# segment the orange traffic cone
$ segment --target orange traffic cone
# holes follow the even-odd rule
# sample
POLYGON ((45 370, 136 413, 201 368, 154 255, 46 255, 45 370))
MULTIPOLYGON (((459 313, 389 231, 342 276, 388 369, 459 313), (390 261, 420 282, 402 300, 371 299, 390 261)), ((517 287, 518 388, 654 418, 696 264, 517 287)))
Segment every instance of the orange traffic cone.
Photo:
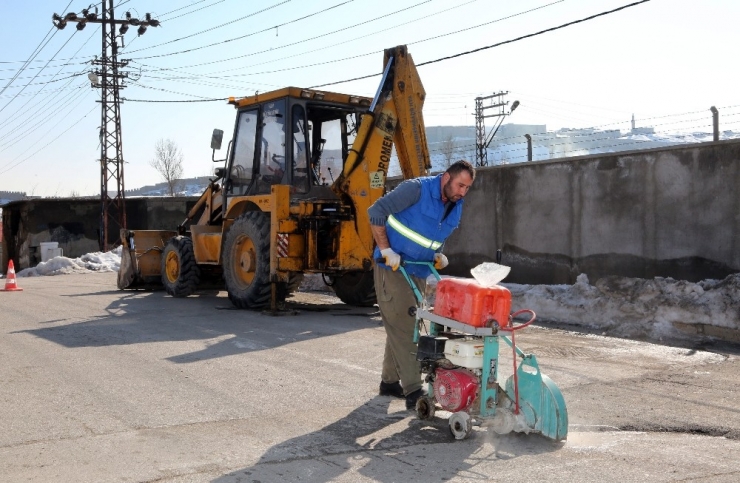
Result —
POLYGON ((16 281, 16 276, 13 262, 14 261, 10 260, 8 266, 6 283, 4 289, 0 289, 0 291, 22 291, 23 289, 18 287, 16 281))

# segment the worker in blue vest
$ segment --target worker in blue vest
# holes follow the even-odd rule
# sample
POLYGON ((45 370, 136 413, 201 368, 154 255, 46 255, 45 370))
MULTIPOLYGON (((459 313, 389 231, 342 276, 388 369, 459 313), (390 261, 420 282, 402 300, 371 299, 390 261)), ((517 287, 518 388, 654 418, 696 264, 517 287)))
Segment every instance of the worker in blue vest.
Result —
MULTIPOLYGON (((387 336, 383 361, 379 394, 405 398, 407 409, 415 409, 417 400, 423 395, 420 365, 416 358, 417 348, 413 341, 415 317, 409 314, 409 308, 417 305, 412 289, 398 269, 402 260, 434 262, 435 268, 442 269, 448 265, 448 260, 441 251, 445 241, 460 223, 463 201, 475 178, 475 170, 469 162, 461 160, 452 164, 443 174, 406 180, 392 191, 376 201, 368 210, 373 235, 377 245, 374 255, 375 260, 384 259, 385 263, 376 262, 374 277, 377 300, 387 336)), ((404 266, 419 288, 424 289, 430 270, 427 266, 409 264, 404 266)))

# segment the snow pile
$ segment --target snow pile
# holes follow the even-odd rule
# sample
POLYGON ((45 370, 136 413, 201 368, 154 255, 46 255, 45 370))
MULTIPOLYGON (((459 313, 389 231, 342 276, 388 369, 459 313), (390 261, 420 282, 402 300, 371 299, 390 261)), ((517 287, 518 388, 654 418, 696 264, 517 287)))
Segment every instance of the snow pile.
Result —
POLYGON ((740 330, 740 274, 733 274, 722 280, 707 280, 695 283, 667 278, 642 279, 618 277, 604 277, 591 286, 586 275, 580 274, 575 285, 535 285, 503 284, 512 291, 513 308, 531 308, 543 320, 559 323, 574 324, 601 330, 611 335, 627 337, 643 337, 653 339, 685 337, 686 332, 680 330, 683 325, 704 325, 740 330))
POLYGON ((67 274, 72 273, 107 272, 116 272, 120 269, 121 250, 121 246, 112 251, 104 253, 100 252, 96 252, 85 254, 78 258, 72 259, 61 256, 54 257, 46 262, 41 262, 35 267, 25 269, 17 273, 17 277, 26 277, 67 274))

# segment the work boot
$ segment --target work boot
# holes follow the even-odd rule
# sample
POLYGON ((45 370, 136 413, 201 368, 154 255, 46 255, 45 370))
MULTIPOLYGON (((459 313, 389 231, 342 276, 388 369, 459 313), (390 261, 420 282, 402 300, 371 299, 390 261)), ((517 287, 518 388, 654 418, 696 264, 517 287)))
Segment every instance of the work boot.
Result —
POLYGON ((379 389, 379 396, 390 396, 400 398, 404 398, 404 392, 402 387, 398 381, 393 383, 386 383, 381 381, 379 389))
POLYGON ((424 391, 421 388, 405 396, 406 404, 406 410, 415 410, 417 401, 421 397, 425 395, 424 391))

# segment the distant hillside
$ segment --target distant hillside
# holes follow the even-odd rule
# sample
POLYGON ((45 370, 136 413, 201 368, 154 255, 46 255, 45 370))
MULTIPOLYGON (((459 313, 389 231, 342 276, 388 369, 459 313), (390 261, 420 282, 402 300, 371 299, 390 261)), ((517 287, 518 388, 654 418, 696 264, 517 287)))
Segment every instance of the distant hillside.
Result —
MULTIPOLYGON (((188 178, 178 180, 177 187, 177 195, 182 196, 200 196, 205 190, 209 183, 209 176, 202 176, 204 177, 188 178)), ((125 197, 140 196, 165 196, 169 194, 169 189, 166 182, 162 182, 154 185, 147 185, 137 189, 126 190, 125 197)))

